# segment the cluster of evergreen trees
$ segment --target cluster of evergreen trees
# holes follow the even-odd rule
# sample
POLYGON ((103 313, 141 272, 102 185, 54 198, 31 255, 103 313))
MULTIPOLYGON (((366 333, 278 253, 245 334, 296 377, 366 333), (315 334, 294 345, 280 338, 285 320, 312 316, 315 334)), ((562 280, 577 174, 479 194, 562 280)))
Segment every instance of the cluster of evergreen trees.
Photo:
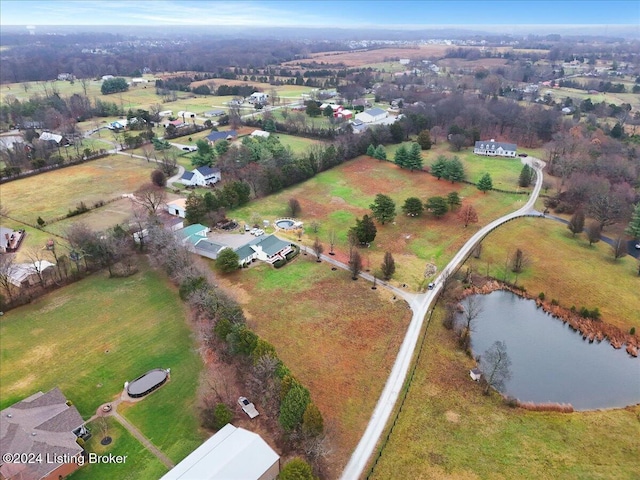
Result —
POLYGON ((457 156, 449 159, 441 155, 437 157, 435 163, 431 166, 430 173, 439 180, 443 178, 452 182, 452 183, 459 182, 465 179, 465 173, 463 165, 457 156))
POLYGON ((396 151, 394 158, 394 163, 402 168, 406 168, 412 171, 415 170, 421 170, 423 165, 423 161, 421 153, 421 146, 417 143, 412 143, 408 149, 405 145, 401 145, 396 151))

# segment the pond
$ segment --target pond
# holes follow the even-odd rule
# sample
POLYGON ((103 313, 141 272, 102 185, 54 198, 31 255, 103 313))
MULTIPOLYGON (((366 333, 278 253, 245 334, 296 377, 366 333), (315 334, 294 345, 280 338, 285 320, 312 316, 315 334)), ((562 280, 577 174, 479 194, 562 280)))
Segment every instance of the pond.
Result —
POLYGON ((483 354, 496 340, 505 341, 511 364, 511 379, 505 383, 504 393, 524 401, 539 403, 569 403, 577 410, 585 410, 623 407, 640 403, 640 359, 629 356, 624 349, 615 350, 607 341, 590 343, 566 324, 537 308, 534 301, 521 298, 511 292, 497 291, 487 295, 477 295, 483 310, 474 322, 471 337, 474 356, 483 354))

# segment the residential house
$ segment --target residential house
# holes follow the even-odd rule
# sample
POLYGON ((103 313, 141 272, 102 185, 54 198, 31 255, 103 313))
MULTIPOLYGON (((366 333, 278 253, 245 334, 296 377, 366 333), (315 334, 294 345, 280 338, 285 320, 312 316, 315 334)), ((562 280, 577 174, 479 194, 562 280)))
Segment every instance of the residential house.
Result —
POLYGON ((189 172, 185 171, 180 180, 185 186, 206 186, 215 184, 221 180, 221 174, 220 169, 206 166, 203 166, 189 172))
POLYGON ((221 116, 225 114, 225 111, 223 110, 212 110, 204 112, 204 117, 216 117, 221 116))
POLYGON ((42 275, 45 280, 52 275, 51 267, 56 265, 46 260, 40 260, 30 263, 26 263, 14 264, 11 268, 8 277, 9 282, 19 288, 22 288, 35 285, 40 281, 40 275, 42 275))
POLYGON ((21 244, 26 234, 24 230, 14 230, 11 228, 0 226, 0 253, 11 253, 17 251, 21 244))
POLYGON ((132 78, 131 83, 132 85, 147 84, 148 82, 148 80, 140 77, 136 78, 132 78))
POLYGON ((192 112, 188 111, 179 111, 178 110, 177 117, 182 118, 183 121, 186 121, 186 119, 194 119, 196 118, 196 114, 192 112))
POLYGON ((212 131, 206 138, 211 144, 215 144, 217 141, 225 139, 226 140, 232 140, 237 136, 237 132, 234 130, 229 130, 225 131, 212 131))
POLYGON ((284 259, 286 254, 292 251, 291 243, 280 239, 274 235, 256 237, 245 245, 240 247, 235 250, 239 257, 239 263, 241 266, 250 262, 255 259, 261 260, 271 264, 280 259, 284 259))
POLYGON ((176 232, 178 236, 181 240, 183 244, 188 244, 195 245, 199 240, 207 238, 207 234, 210 230, 209 228, 203 225, 199 224, 193 224, 176 232))
POLYGON ((253 104, 267 104, 269 95, 265 93, 261 92, 253 92, 248 98, 248 103, 253 104))
POLYGON ((512 157, 516 156, 517 145, 508 143, 497 142, 493 139, 486 141, 475 141, 474 154, 481 155, 491 156, 512 157))
POLYGON ((181 218, 186 218, 186 198, 179 198, 166 203, 167 211, 172 215, 177 216, 181 218))
POLYGON ((84 426, 84 422, 75 406, 69 405, 66 398, 57 387, 46 393, 38 392, 21 401, 10 406, 0 412, 0 476, 3 480, 40 479, 52 480, 62 478, 72 473, 84 464, 83 449, 77 442, 78 436, 87 439, 90 435, 84 426), (21 454, 42 461, 28 462, 18 462, 6 461, 10 454, 21 454))
POLYGON ((254 130, 250 135, 251 137, 258 138, 269 138, 270 134, 271 133, 266 131, 260 130, 254 130))
POLYGON ((51 141, 55 142, 59 146, 68 145, 69 143, 68 139, 62 135, 56 134, 49 132, 42 132, 38 140, 45 141, 51 141))
POLYGON ((107 128, 111 130, 122 130, 127 128, 128 124, 129 123, 127 119, 120 119, 115 121, 108 124, 107 128))
POLYGON ((368 127, 369 126, 362 121, 356 118, 350 122, 351 127, 354 134, 359 134, 365 131, 368 127))
POLYGON ((388 117, 388 112, 380 108, 375 107, 366 110, 358 114, 354 117, 364 123, 372 123, 380 121, 388 117))
POLYGON ((115 78, 113 75, 105 75, 101 77, 102 81, 109 80, 115 78))
POLYGON ((280 470, 280 456, 257 434, 231 424, 227 424, 160 479, 163 480, 228 480, 232 479, 253 480, 276 480, 280 470))

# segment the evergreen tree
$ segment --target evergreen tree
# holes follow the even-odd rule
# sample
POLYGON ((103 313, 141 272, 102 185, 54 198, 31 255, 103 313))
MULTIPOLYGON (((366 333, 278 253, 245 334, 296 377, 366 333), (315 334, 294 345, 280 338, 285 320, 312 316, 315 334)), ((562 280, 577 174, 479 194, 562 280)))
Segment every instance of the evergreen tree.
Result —
POLYGON ((305 434, 314 437, 320 435, 323 431, 324 426, 323 423, 323 418, 320 411, 314 403, 310 402, 307 407, 303 415, 302 429, 305 434))
POLYGON ((437 218, 439 218, 443 216, 447 213, 448 209, 447 201, 442 197, 436 196, 428 199, 425 204, 425 208, 437 218))
POLYGON ((294 458, 283 467, 277 477, 280 480, 315 480, 311 466, 301 458, 294 458))
POLYGON ((416 170, 422 170, 423 163, 420 144, 416 143, 412 143, 411 147, 410 147, 408 159, 407 166, 411 171, 416 170))
POLYGON ((220 252, 218 254, 215 263, 217 269, 224 273, 228 273, 237 270, 239 267, 239 256, 235 251, 230 248, 225 248, 220 252))
POLYGON ((379 160, 387 160, 386 152, 383 146, 384 145, 378 145, 375 150, 374 157, 375 158, 379 160))
POLYGON ((419 216, 423 213, 424 209, 422 202, 419 198, 415 197, 411 197, 406 199, 402 209, 405 214, 412 217, 419 216))
POLYGON ((447 171, 448 160, 443 156, 441 155, 437 157, 436 162, 432 165, 430 170, 432 175, 439 179, 444 177, 447 171))
POLYGON ((465 176, 464 168, 461 162, 456 155, 450 160, 448 162, 443 177, 448 180, 452 183, 458 182, 464 180, 465 176))
POLYGON ((518 183, 520 187, 525 187, 525 188, 530 186, 533 179, 534 171, 528 164, 525 164, 522 169, 520 174, 518 183))
POLYGON ((491 190, 493 187, 492 181, 491 177, 489 173, 485 173, 480 179, 477 184, 477 188, 484 193, 491 190))
POLYGON ((625 231, 629 235, 633 237, 637 240, 640 240, 640 202, 635 207, 632 217, 625 231))
POLYGON ((367 147, 366 155, 371 157, 375 157, 375 151, 376 149, 374 145, 373 144, 369 144, 368 149, 367 147))
POLYGON ((404 130, 402 126, 399 122, 394 122, 389 128, 389 129, 393 143, 401 143, 404 139, 404 130))
POLYGON ((192 192, 187 198, 185 205, 185 217, 189 224, 194 224, 202 222, 207 212, 207 208, 204 201, 203 197, 194 192, 192 192))
POLYGON ((409 154, 405 145, 401 145, 396 151, 394 157, 394 163, 402 168, 408 168, 409 154))
POLYGON ((364 215, 361 220, 356 219, 356 226, 351 229, 357 240, 359 244, 365 245, 373 242, 375 238, 377 233, 377 229, 372 219, 368 215, 364 215))
POLYGON ((423 130, 419 133, 417 138, 417 142, 420 146, 422 150, 427 150, 431 149, 432 143, 431 136, 429 130, 424 129, 426 130, 423 130))
POLYGON ((390 222, 394 219, 396 214, 395 203, 389 196, 382 194, 377 194, 373 203, 370 205, 374 218, 384 225, 385 223, 390 222))
POLYGON ((461 205, 461 200, 458 193, 454 191, 450 192, 447 196, 447 203, 449 206, 450 210, 454 210, 461 205))

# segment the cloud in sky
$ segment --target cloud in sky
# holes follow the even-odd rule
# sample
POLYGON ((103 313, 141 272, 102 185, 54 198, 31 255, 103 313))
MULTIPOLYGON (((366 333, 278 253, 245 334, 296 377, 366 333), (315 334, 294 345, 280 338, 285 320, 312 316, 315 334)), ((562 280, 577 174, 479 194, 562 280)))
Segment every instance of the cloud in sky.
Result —
POLYGON ((629 25, 640 24, 640 3, 636 0, 619 0, 582 2, 563 0, 550 1, 544 0, 460 0, 438 1, 425 0, 367 1, 324 1, 316 0, 280 1, 262 0, 258 1, 130 0, 55 0, 2 0, 1 25, 226 25, 263 26, 367 27, 382 26, 399 28, 422 25, 477 25, 498 31, 509 26, 527 24, 594 24, 629 25))

